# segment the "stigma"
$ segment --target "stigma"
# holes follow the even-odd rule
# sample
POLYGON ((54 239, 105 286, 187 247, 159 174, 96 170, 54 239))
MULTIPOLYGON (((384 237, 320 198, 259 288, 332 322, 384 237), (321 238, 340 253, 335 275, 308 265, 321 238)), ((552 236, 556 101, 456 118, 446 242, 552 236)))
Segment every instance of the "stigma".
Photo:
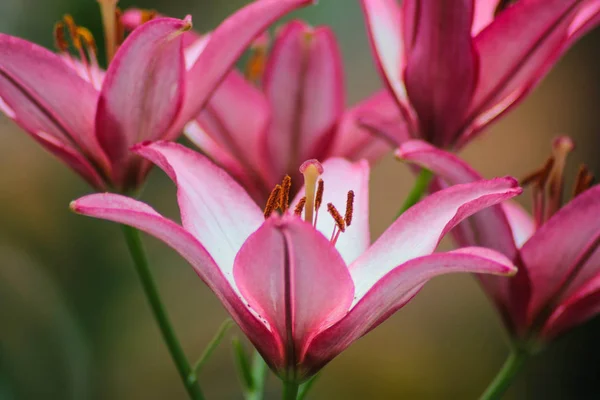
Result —
MULTIPOLYGON (((304 177, 305 191, 305 196, 299 199, 295 205, 291 214, 299 218, 303 218, 307 222, 311 224, 316 228, 320 210, 322 205, 325 188, 325 184, 324 180, 318 177, 323 173, 323 168, 320 162, 314 159, 306 161, 301 165, 300 170, 304 177)), ((330 238, 330 242, 335 245, 341 233, 343 233, 352 224, 355 192, 351 190, 347 192, 345 208, 345 213, 341 214, 333 203, 327 203, 327 212, 334 221, 334 226, 330 238)), ((275 211, 279 210, 283 216, 290 210, 290 192, 292 183, 290 175, 286 175, 281 184, 277 184, 270 194, 264 209, 264 217, 269 218, 275 211)))

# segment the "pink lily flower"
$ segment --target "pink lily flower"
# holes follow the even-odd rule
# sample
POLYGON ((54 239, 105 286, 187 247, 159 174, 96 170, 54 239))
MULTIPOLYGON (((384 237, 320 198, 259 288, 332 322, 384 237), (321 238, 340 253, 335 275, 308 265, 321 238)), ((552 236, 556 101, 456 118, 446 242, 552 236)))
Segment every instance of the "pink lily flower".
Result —
POLYGON ((110 63, 106 72, 98 66, 94 38, 87 29, 77 26, 70 15, 57 24, 55 34, 59 55, 19 38, 0 33, 0 111, 12 119, 36 140, 82 176, 94 189, 126 191, 134 189, 142 182, 148 170, 148 164, 128 151, 131 146, 145 140, 173 140, 179 135, 186 123, 199 113, 214 90, 246 47, 275 20, 293 9, 312 3, 312 0, 261 0, 248 5, 228 18, 200 45, 184 50, 183 33, 191 28, 191 19, 158 18, 142 25, 122 41, 123 27, 119 19, 115 0, 100 0, 105 28, 107 53, 110 63), (68 53, 68 35, 80 58, 68 53))
MULTIPOLYGON (((533 183, 534 209, 533 217, 514 202, 509 202, 486 209, 458 226, 452 233, 460 246, 484 246, 502 252, 519 267, 518 275, 508 281, 486 276, 479 276, 483 287, 496 304, 508 329, 516 340, 542 342, 550 340, 600 313, 600 232, 600 186, 588 188, 592 177, 582 168, 575 186, 575 198, 561 208, 563 185, 562 173, 567 152, 574 148, 570 139, 564 137, 556 140, 552 160, 542 169, 525 180, 533 183)), ((483 178, 466 163, 454 155, 438 149, 421 141, 409 141, 402 145, 397 153, 400 158, 431 170, 448 184, 479 182, 483 178)))
POLYGON ((290 207, 289 195, 292 180, 289 176, 276 186, 263 212, 240 185, 223 170, 200 154, 175 143, 158 142, 136 146, 134 151, 162 168, 177 185, 182 226, 162 216, 145 203, 117 194, 93 194, 74 201, 70 207, 77 213, 130 225, 157 237, 179 252, 213 291, 275 372, 286 381, 300 382, 307 379, 353 342, 381 323, 410 300, 428 280, 438 275, 454 272, 474 272, 506 275, 516 272, 508 259, 496 252, 483 248, 471 247, 444 253, 433 253, 442 237, 461 220, 482 209, 519 194, 521 190, 513 178, 501 178, 453 187, 430 196, 404 214, 370 247, 368 217, 368 189, 369 167, 365 160, 354 163, 338 158, 329 159, 322 165, 315 160, 310 160, 301 165, 306 184, 290 207), (346 204, 345 213, 335 208, 346 204), (328 214, 322 214, 326 203, 328 214))
MULTIPOLYGON (((401 5, 395 0, 361 0, 372 48, 381 74, 397 101, 400 113, 406 121, 411 138, 425 140, 441 148, 457 150, 478 135, 483 129, 525 98, 558 60, 577 40, 600 22, 600 0, 455 0, 441 1, 405 0, 401 5)), ((384 118, 364 120, 365 125, 371 125, 396 145, 404 140, 387 129, 384 118)))
POLYGON ((292 21, 279 29, 269 53, 269 39, 266 34, 256 42, 244 76, 236 71, 231 72, 215 93, 203 111, 185 130, 187 137, 242 184, 257 202, 262 203, 266 200, 273 186, 287 174, 295 179, 300 178, 297 167, 302 160, 341 157, 353 160, 365 158, 373 160, 389 150, 387 143, 381 140, 373 140, 372 134, 356 125, 358 115, 381 114, 391 118, 397 115, 395 101, 386 89, 345 111, 345 94, 342 56, 336 38, 329 27, 323 26, 314 28, 301 21, 292 21))

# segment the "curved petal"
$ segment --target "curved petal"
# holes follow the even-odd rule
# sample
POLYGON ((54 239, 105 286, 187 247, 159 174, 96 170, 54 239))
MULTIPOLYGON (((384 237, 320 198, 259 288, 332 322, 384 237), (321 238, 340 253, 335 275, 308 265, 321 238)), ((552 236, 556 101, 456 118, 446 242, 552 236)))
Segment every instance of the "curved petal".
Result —
POLYGON ((107 163, 106 157, 95 138, 93 120, 95 113, 98 93, 91 84, 80 78, 77 72, 59 56, 39 46, 19 38, 0 33, 0 94, 5 112, 9 107, 11 112, 6 114, 25 130, 35 136, 40 130, 78 152, 92 158, 104 167, 107 163))
POLYGON ((163 217, 146 204, 124 196, 113 194, 93 194, 81 198, 71 203, 71 208, 76 212, 84 215, 116 222, 131 226, 144 231, 164 242, 175 250, 190 263, 196 272, 217 296, 242 329, 257 346, 268 361, 279 358, 281 350, 280 346, 268 329, 249 309, 241 300, 232 276, 223 273, 201 243, 194 236, 172 221, 163 217))
POLYGON ((343 112, 344 102, 344 86, 341 54, 332 31, 326 27, 313 28, 300 21, 292 21, 280 30, 275 40, 266 66, 263 81, 264 90, 272 111, 272 121, 269 136, 267 140, 268 156, 273 168, 274 182, 305 160, 313 158, 321 159, 326 155, 334 134, 336 122, 343 112))
POLYGON ((176 184, 178 189, 178 199, 182 223, 185 229, 193 234, 203 245, 211 255, 229 280, 231 276, 234 258, 244 242, 263 222, 263 213, 248 195, 226 172, 215 165, 204 156, 181 145, 170 142, 155 142, 136 146, 133 151, 152 162, 165 171, 176 184))
POLYGON ((31 135, 31 136, 49 151, 60 159, 83 178, 91 186, 96 190, 103 191, 108 189, 106 183, 88 159, 87 159, 77 151, 59 140, 55 137, 44 132, 37 132, 31 135))
POLYGON ((406 107, 408 103, 403 80, 403 76, 405 65, 405 51, 403 38, 402 15, 401 8, 396 0, 361 0, 368 35, 373 53, 382 76, 396 97, 398 102, 406 107))
POLYGON ((482 30, 492 23, 495 17, 496 9, 501 0, 474 0, 474 14, 473 23, 471 29, 471 35, 475 36, 482 30))
MULTIPOLYGON (((594 317, 600 313, 600 275, 597 275, 589 280, 586 285, 581 288, 557 307, 547 321, 541 333, 542 338, 549 340, 574 327, 594 317)), ((600 261, 596 256, 596 262, 600 261)))
POLYGON ((486 111, 492 109, 497 114, 507 107, 512 102, 519 98, 516 92, 527 90, 530 83, 539 81, 541 71, 548 71, 544 67, 549 59, 553 59, 567 37, 569 25, 584 2, 576 0, 534 0, 518 2, 503 12, 485 29, 475 38, 475 45, 480 56, 480 76, 467 119, 468 123, 474 120, 481 114, 486 121, 492 120, 493 116, 487 115, 486 111), (504 103, 503 108, 495 110, 494 105, 504 103), (508 98, 512 98, 511 102, 502 102, 508 98))
POLYGON ((421 135, 427 140, 441 147, 452 146, 456 139, 456 133, 463 121, 477 82, 477 56, 470 33, 473 15, 473 0, 456 0, 440 2, 423 1, 419 3, 417 26, 413 45, 407 60, 405 75, 406 89, 411 103, 419 117, 421 135))
MULTIPOLYGON (((461 246, 477 245, 494 249, 506 255, 511 259, 515 256, 517 249, 514 242, 512 230, 502 206, 498 205, 481 211, 456 227, 453 233, 461 246)), ((401 159, 416 164, 433 172, 440 178, 449 185, 470 183, 482 180, 482 176, 463 160, 451 153, 441 150, 422 141, 409 141, 400 146, 395 154, 401 159)))
POLYGON ((502 207, 511 229, 516 247, 520 249, 535 232, 536 228, 535 222, 532 216, 515 201, 509 201, 502 203, 501 207, 502 207))
POLYGON ((521 190, 515 179, 506 177, 453 186, 430 195, 401 215, 381 236, 371 247, 349 267, 356 286, 356 298, 360 299, 379 280, 398 265, 417 257, 428 255, 434 251, 442 237, 464 219, 479 211, 520 194, 521 190))
MULTIPOLYGON (((348 191, 354 190, 353 216, 351 226, 347 227, 345 232, 341 233, 336 243, 336 247, 348 265, 352 262, 369 247, 370 242, 369 219, 369 175, 370 169, 368 163, 364 160, 354 163, 338 158, 330 158, 323 163, 324 172, 320 177, 324 182, 324 189, 322 205, 318 213, 317 228, 324 236, 331 237, 335 224, 333 218, 327 214, 326 204, 332 203, 343 216, 345 210, 348 191)), ((304 186, 298 194, 292 205, 297 204, 298 200, 305 195, 304 186)))
POLYGON ((186 79, 186 87, 191 88, 186 93, 183 110, 170 132, 168 139, 176 137, 186 124, 200 113, 213 92, 239 57, 252 41, 261 34, 276 20, 297 8, 314 3, 316 0, 258 0, 244 7, 222 22, 212 33, 208 42, 197 58, 195 63, 188 69, 186 79))
POLYGON ((285 355, 278 370, 288 380, 303 380, 302 371, 296 372, 296 366, 302 364, 307 344, 313 337, 340 319, 347 311, 352 301, 354 290, 353 284, 345 264, 336 250, 326 238, 309 224, 296 217, 289 216, 282 218, 275 216, 265 222, 243 245, 235 260, 234 273, 235 280, 242 294, 252 308, 256 310, 279 335, 280 339, 285 345, 285 355))
POLYGON ((365 158, 371 162, 376 161, 390 150, 391 144, 396 145, 409 139, 408 129, 403 116, 400 112, 394 98, 388 90, 384 89, 376 93, 347 110, 341 118, 330 154, 333 157, 343 157, 354 161, 365 158))
POLYGON ((263 94, 255 87, 249 83, 236 71, 232 71, 215 92, 205 108, 195 120, 199 127, 186 128, 186 136, 196 144, 210 157, 220 164, 248 189, 254 193, 259 192, 269 192, 271 188, 266 186, 268 164, 266 160, 265 137, 270 115, 270 109, 263 94), (203 146, 213 142, 215 146, 203 146))
POLYGON ((578 196, 561 209, 545 223, 537 231, 521 249, 522 260, 527 270, 531 285, 531 298, 528 310, 529 320, 533 320, 545 305, 561 292, 568 296, 577 288, 573 284, 573 279, 580 279, 578 275, 591 277, 597 274, 600 263, 587 263, 590 256, 597 250, 600 237, 600 221, 596 216, 600 215, 600 186, 595 186, 578 196), (564 282, 571 282, 569 288, 565 293, 564 282))
POLYGON ((360 297, 358 302, 343 319, 324 332, 317 336, 310 344, 306 358, 308 364, 313 366, 317 370, 359 338, 381 323, 409 301, 422 287, 429 280, 436 276, 449 273, 464 272, 504 275, 514 274, 516 270, 510 261, 503 255, 492 250, 482 248, 470 247, 446 253, 438 253, 412 259, 389 270, 365 295, 360 297))
POLYGON ((131 155, 129 149, 132 145, 145 140, 155 140, 163 138, 180 110, 184 91, 184 62, 181 38, 181 33, 190 28, 190 22, 171 18, 159 18, 144 24, 130 35, 120 48, 107 70, 98 104, 96 119, 96 130, 99 140, 115 167, 115 180, 122 181, 125 165, 131 155))

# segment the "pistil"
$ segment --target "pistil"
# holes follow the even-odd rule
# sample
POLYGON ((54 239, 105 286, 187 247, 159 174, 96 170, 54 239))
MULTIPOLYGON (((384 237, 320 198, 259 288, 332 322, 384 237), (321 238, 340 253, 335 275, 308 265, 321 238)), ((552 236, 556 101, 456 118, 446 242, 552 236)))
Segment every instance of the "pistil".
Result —
POLYGON ((568 154, 573 150, 574 144, 570 138, 564 137, 560 137, 555 140, 553 144, 553 155, 554 163, 548 178, 548 203, 546 208, 545 219, 546 220, 552 216, 560 208, 563 199, 564 183, 564 171, 568 154))
POLYGON ((113 58, 116 52, 117 46, 117 22, 116 24, 117 9, 116 5, 119 0, 97 0, 100 6, 103 24, 104 27, 105 41, 107 62, 109 63, 113 58))
POLYGON ((312 159, 304 162, 300 168, 300 172, 304 175, 305 189, 306 201, 304 218, 306 222, 313 224, 313 215, 315 203, 316 188, 318 176, 323 173, 323 168, 319 161, 312 159))

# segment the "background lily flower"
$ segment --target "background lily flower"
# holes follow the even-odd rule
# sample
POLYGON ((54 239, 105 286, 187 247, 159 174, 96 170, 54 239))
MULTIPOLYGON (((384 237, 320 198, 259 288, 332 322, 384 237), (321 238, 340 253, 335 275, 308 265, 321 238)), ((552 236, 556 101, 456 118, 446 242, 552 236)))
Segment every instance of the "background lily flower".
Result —
MULTIPOLYGON (((373 51, 383 78, 396 98, 401 115, 405 118, 409 135, 416 139, 423 139, 439 147, 456 150, 475 137, 482 129, 522 100, 540 81, 564 53, 583 35, 600 22, 600 1, 596 0, 451 0, 442 2, 414 0, 404 0, 400 6, 397 0, 361 0, 373 51)), ((371 125, 398 145, 403 139, 386 128, 385 119, 364 120, 366 125, 371 125)))
MULTIPOLYGON (((592 177, 582 168, 575 185, 575 198, 560 209, 563 189, 562 173, 566 155, 573 147, 571 140, 563 136, 554 142, 554 153, 548 164, 527 179, 533 185, 534 203, 534 218, 514 202, 508 202, 484 210, 458 226, 452 233, 461 246, 485 246, 501 252, 515 262, 520 271, 513 279, 503 280, 485 276, 479 276, 484 288, 497 305, 508 329, 515 338, 525 340, 533 339, 547 341, 600 313, 600 219, 600 186, 588 188, 592 177)), ((409 141, 402 145, 397 153, 400 158, 433 171, 448 184, 476 182, 483 178, 466 163, 454 155, 438 149, 421 141, 409 141)))
POLYGON ((261 0, 248 5, 225 20, 200 47, 196 46, 194 52, 184 51, 183 32, 191 29, 191 19, 158 18, 143 25, 122 41, 123 27, 118 17, 115 0, 100 0, 106 32, 107 54, 110 62, 106 73, 97 65, 95 41, 87 29, 77 26, 70 15, 56 25, 55 38, 60 52, 56 54, 25 40, 0 33, 0 109, 47 149, 60 158, 98 190, 111 189, 125 191, 136 188, 146 175, 149 164, 129 152, 130 146, 144 140, 175 139, 188 121, 199 113, 212 92, 248 45, 275 20, 293 9, 312 3, 312 0, 261 0), (67 35, 80 55, 79 59, 69 54, 67 35))
POLYGON ((266 33, 255 44, 244 76, 234 70, 219 87, 197 119, 186 127, 186 134, 195 144, 239 181, 259 203, 264 203, 272 187, 287 174, 296 179, 300 177, 297 166, 305 159, 324 159, 337 156, 353 160, 364 158, 374 159, 386 152, 389 146, 382 140, 374 140, 371 133, 357 126, 357 116, 373 113, 394 117, 397 113, 394 99, 385 89, 345 111, 345 93, 342 57, 336 38, 329 27, 323 26, 314 28, 301 21, 293 21, 278 29, 270 52, 266 33))
POLYGON ((237 182, 203 156, 175 143, 159 142, 137 146, 136 152, 162 168, 177 185, 182 226, 162 216, 146 204, 118 194, 94 194, 74 201, 70 207, 78 213, 131 225, 161 239, 187 259, 201 278, 216 294, 274 371, 285 380, 299 382, 308 378, 353 342, 382 322, 411 299, 434 276, 454 272, 511 274, 516 271, 507 258, 490 249, 471 247, 445 253, 433 253, 442 237, 460 221, 478 211, 519 194, 521 190, 513 178, 502 178, 456 186, 433 194, 405 213, 371 246, 368 221, 368 164, 364 161, 353 163, 337 158, 330 159, 321 166, 316 160, 305 162, 302 167, 306 184, 290 207, 289 194, 291 179, 287 176, 281 185, 276 186, 263 212, 237 182), (338 212, 336 206, 345 206, 345 212, 338 212))

